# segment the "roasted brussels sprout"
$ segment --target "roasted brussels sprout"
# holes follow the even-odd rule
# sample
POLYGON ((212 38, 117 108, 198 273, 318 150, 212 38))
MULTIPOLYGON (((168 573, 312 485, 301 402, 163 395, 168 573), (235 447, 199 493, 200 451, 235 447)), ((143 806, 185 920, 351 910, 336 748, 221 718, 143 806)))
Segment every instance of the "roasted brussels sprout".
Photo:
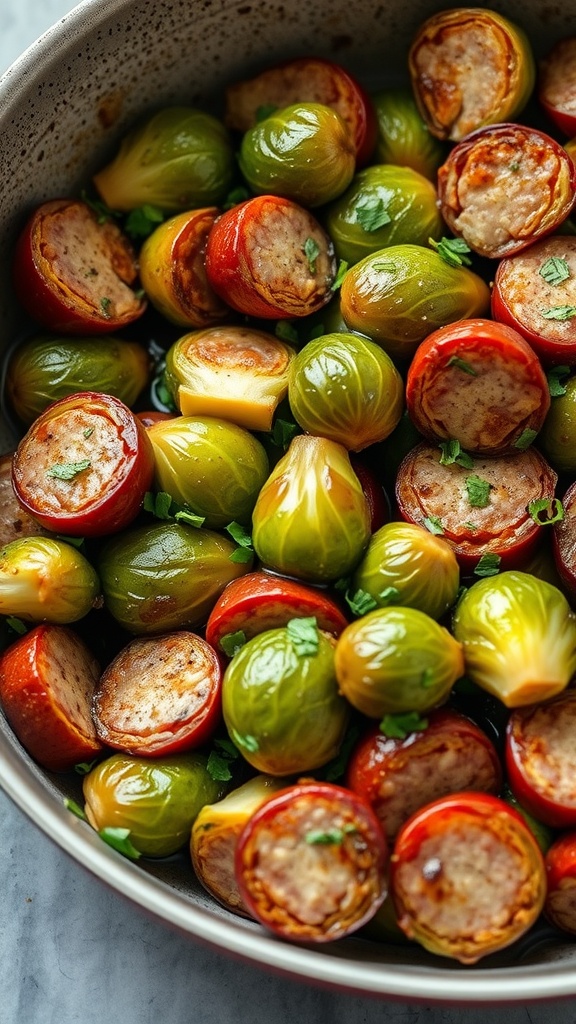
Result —
POLYGON ((108 336, 83 338, 37 335, 26 340, 13 351, 8 362, 5 388, 10 404, 21 421, 27 426, 52 402, 77 392, 90 391, 102 392, 117 397, 131 408, 150 378, 152 366, 150 356, 139 342, 108 336))
POLYGON ((202 807, 223 795, 223 784, 214 780, 207 771, 207 757, 194 753, 153 759, 136 757, 125 754, 114 754, 93 768, 85 777, 83 783, 86 816, 93 828, 100 832, 105 829, 129 829, 129 841, 139 853, 149 857, 165 857, 174 854, 188 842, 192 825, 202 807))
POLYGON ((370 534, 370 514, 368 504, 359 481, 352 468, 348 454, 343 446, 327 438, 299 435, 293 439, 287 452, 278 462, 260 492, 253 513, 253 545, 256 553, 266 567, 286 575, 314 582, 331 582, 349 574, 358 562, 368 542, 370 534))
POLYGON ((454 266, 447 262, 434 249, 408 244, 389 247, 367 256, 347 271, 341 286, 341 312, 348 327, 375 340, 393 357, 411 357, 422 340, 435 329, 457 320, 485 315, 490 307, 490 289, 480 276, 463 266, 454 266))
POLYGON ((562 393, 553 398, 548 412, 538 438, 538 445, 554 469, 561 473, 573 474, 576 470, 576 376, 572 376, 562 384, 562 393))
POLYGON ((453 624, 454 637, 463 645, 467 676, 479 686, 500 699, 506 706, 511 708, 547 700, 562 691, 568 684, 576 670, 576 616, 561 591, 554 586, 527 573, 510 570, 476 581, 464 594, 456 608, 453 624))
POLYGON ((336 111, 320 103, 298 103, 273 112, 246 132, 242 141, 239 159, 240 169, 254 192, 261 195, 271 193, 288 198, 309 208, 329 202, 338 196, 347 188, 354 174, 356 161, 356 148, 345 123, 336 111))
POLYGON ((233 541, 222 535, 202 527, 197 528, 173 521, 135 527, 109 539, 102 547, 99 560, 99 568, 105 604, 116 621, 133 634, 156 634, 179 628, 197 628, 205 622, 213 604, 228 582, 250 570, 252 561, 234 561, 236 546, 233 541))
POLYGON ((460 574, 457 559, 451 547, 439 536, 416 524, 390 521, 372 535, 367 549, 351 580, 351 592, 365 594, 371 598, 375 606, 400 605, 418 609, 434 619, 439 619, 455 602, 459 590, 460 574))
POLYGON ((264 632, 249 640, 234 657, 225 671, 222 694, 224 720, 230 737, 250 764, 259 771, 278 776, 284 776, 312 770, 325 764, 338 754, 349 717, 349 707, 339 693, 334 668, 334 638, 318 630, 313 619, 294 619, 286 626, 264 632))
POLYGON ((220 529, 234 521, 247 525, 259 492, 267 478, 269 470, 268 459, 263 445, 247 430, 230 422, 210 417, 181 417, 158 422, 149 428, 148 433, 154 450, 155 464, 155 480, 158 490, 168 493, 175 502, 186 506, 196 515, 203 517, 205 528, 220 529))
POLYGON ((0 550, 0 614, 39 623, 44 622, 59 624, 72 623, 84 617, 95 606, 100 594, 100 586, 97 574, 89 561, 73 546, 55 538, 36 536, 31 536, 11 541, 0 550))
POLYGON ((326 211, 326 228, 334 244, 337 256, 351 265, 372 253, 389 246, 406 243, 425 246, 429 238, 438 239, 442 236, 443 224, 438 208, 435 185, 415 170, 409 167, 382 164, 371 166, 359 172, 344 193, 326 211))
POLYGON ((410 167, 435 183, 437 170, 444 158, 444 150, 441 143, 431 134, 420 113, 411 91, 399 88, 379 92, 372 97, 378 122, 378 135, 375 156, 375 160, 379 163, 410 167))
POLYGON ((351 333, 333 333, 324 335, 307 343, 296 356, 291 365, 288 395, 291 409, 298 424, 308 433, 328 438, 355 452, 386 438, 396 426, 402 414, 404 402, 404 386, 400 374, 387 354, 375 343, 351 333))
POLYGON ((447 698, 454 684, 464 671, 463 647, 448 631, 429 616, 417 609, 406 607, 389 607, 374 610, 347 626, 338 639, 335 657, 336 674, 341 692, 357 710, 372 718, 408 712, 422 713, 442 704, 447 698))
POLYGON ((148 204, 157 207, 167 214, 205 206, 219 205, 225 198, 231 185, 234 165, 234 155, 227 129, 215 117, 191 107, 175 106, 161 109, 125 136, 115 157, 93 177, 94 184, 101 198, 112 210, 129 211, 148 204))

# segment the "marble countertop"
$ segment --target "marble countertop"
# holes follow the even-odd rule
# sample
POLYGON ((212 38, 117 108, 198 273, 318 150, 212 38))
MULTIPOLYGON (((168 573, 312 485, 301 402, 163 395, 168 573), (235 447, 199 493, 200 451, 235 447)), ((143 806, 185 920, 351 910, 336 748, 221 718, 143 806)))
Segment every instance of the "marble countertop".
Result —
MULTIPOLYGON (((576 1000, 519 1007, 472 1009, 427 1007, 339 994, 270 975, 266 970, 236 962, 162 926, 106 888, 58 849, 0 792, 0 1020, 5 1024, 107 1024, 111 1019, 125 1024, 174 1024, 232 1022, 236 1024, 342 1024, 485 1024, 506 1019, 507 1024, 575 1024, 576 1000)), ((4 69, 36 38, 72 8, 68 0, 0 0, 0 72, 4 69)))

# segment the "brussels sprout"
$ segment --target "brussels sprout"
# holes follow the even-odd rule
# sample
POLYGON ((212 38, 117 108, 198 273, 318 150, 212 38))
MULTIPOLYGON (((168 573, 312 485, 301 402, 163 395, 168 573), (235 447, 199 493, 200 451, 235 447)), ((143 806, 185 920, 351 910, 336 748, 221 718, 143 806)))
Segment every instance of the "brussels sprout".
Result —
POLYGON ((355 169, 355 146, 345 123, 336 111, 320 103, 298 103, 276 111, 247 131, 242 140, 239 161, 241 171, 255 193, 261 195, 270 193, 284 197, 307 207, 315 207, 328 202, 340 195, 350 183, 355 169))
POLYGON ((168 213, 223 203, 233 177, 234 156, 228 132, 222 123, 209 114, 189 107, 175 106, 158 111, 124 138, 114 159, 93 177, 94 184, 103 201, 113 210, 129 211, 148 204, 168 213))
POLYGON ((404 89, 394 89, 379 92, 372 97, 378 123, 378 135, 375 156, 375 160, 380 163, 387 163, 410 167, 435 183, 437 171, 444 159, 444 150, 440 142, 429 131, 421 116, 411 91, 404 89))
POLYGON ((266 567, 286 575, 314 582, 332 582, 352 571, 362 555, 370 537, 370 515, 367 500, 344 447, 326 438, 300 435, 293 439, 287 452, 278 462, 260 492, 253 513, 253 548, 266 567))
POLYGON ((291 365, 288 394, 291 410, 298 424, 308 433, 328 438, 355 452, 387 437, 396 426, 401 416, 404 404, 404 386, 401 376, 389 357, 379 346, 369 340, 350 333, 334 333, 324 335, 306 344, 296 356, 291 365))
POLYGON ((463 595, 454 613, 453 634, 463 646, 467 674, 473 682, 497 697, 507 706, 511 708, 550 699, 565 688, 576 670, 576 616, 561 591, 554 586, 527 573, 511 570, 475 582, 463 595))
POLYGON ((445 261, 436 251, 420 246, 405 244, 388 247, 364 258, 346 273, 341 288, 341 312, 348 327, 375 340, 393 357, 411 357, 422 340, 435 329, 457 320, 482 316, 490 307, 490 292, 488 286, 479 275, 462 266, 454 266, 445 261))
POLYGON ((181 414, 189 416, 214 416, 229 420, 251 430, 269 431, 278 405, 287 393, 289 365, 296 352, 292 347, 268 332, 240 326, 210 328, 186 334, 172 345, 166 355, 165 384, 181 414))
POLYGON ((236 545, 229 538, 204 528, 197 528, 176 522, 160 522, 130 529, 109 539, 100 551, 99 568, 105 604, 115 620, 133 634, 150 635, 181 628, 197 628, 205 622, 215 601, 227 584, 251 569, 251 561, 233 561, 236 545))
POLYGON ((464 666, 462 647, 447 630, 430 617, 417 609, 406 607, 389 607, 374 610, 347 626, 338 639, 335 657, 336 674, 341 692, 357 710, 372 718, 413 711, 419 713, 428 711, 444 702, 457 679, 463 674, 464 666))
POLYGON ((90 824, 98 831, 115 828, 128 829, 130 842, 141 854, 151 857, 165 857, 174 854, 188 842, 192 825, 201 808, 222 796, 223 790, 222 783, 213 780, 207 770, 207 757, 195 753, 186 755, 149 759, 122 754, 115 754, 100 763, 85 776, 83 783, 86 816, 90 824))
POLYGON ((576 473, 576 376, 573 376, 563 382, 562 389, 564 393, 554 397, 551 404, 538 437, 538 445, 554 469, 561 473, 576 473))
POLYGON ((247 525, 259 492, 267 478, 269 469, 268 459, 263 445, 248 431, 230 422, 210 417, 180 417, 158 422, 147 430, 154 450, 156 484, 158 489, 169 494, 176 503, 185 505, 194 513, 204 518, 204 527, 219 529, 234 521, 247 525))
POLYGON ((371 166, 359 172, 343 195, 330 205, 326 213, 326 226, 339 258, 353 264, 372 253, 389 246, 406 243, 425 246, 430 238, 439 239, 444 228, 437 204, 436 188, 428 179, 411 168, 385 164, 371 166))
POLYGON ((225 672, 222 692, 224 720, 230 736, 248 762, 259 771, 282 776, 313 770, 327 763, 338 753, 347 726, 349 707, 339 694, 334 667, 334 639, 314 628, 317 640, 310 654, 303 654, 292 631, 292 623, 308 623, 307 619, 297 619, 287 626, 267 631, 249 640, 232 659, 225 672))
POLYGON ((17 416, 28 427, 51 402, 81 391, 94 391, 113 395, 129 406, 133 405, 151 376, 151 359, 144 347, 137 342, 108 336, 83 338, 39 335, 27 340, 15 349, 9 359, 6 380, 6 393, 17 416))
POLYGON ((11 541, 0 550, 0 615, 19 617, 27 621, 63 624, 74 622, 84 617, 96 603, 100 594, 100 585, 97 574, 88 560, 73 546, 55 538, 32 536, 11 541))
POLYGON ((351 580, 351 592, 356 593, 361 592, 369 595, 377 606, 397 605, 415 608, 438 620, 454 603, 457 597, 460 579, 459 565, 453 550, 442 538, 415 524, 399 522, 390 522, 381 527, 371 538, 367 549, 351 580))

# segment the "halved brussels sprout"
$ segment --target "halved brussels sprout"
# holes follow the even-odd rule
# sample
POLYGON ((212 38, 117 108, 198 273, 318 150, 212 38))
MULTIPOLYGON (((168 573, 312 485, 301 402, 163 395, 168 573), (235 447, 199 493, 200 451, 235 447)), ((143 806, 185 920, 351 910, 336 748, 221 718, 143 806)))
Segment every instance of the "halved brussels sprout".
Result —
POLYGON ((426 712, 443 703, 447 698, 454 684, 464 671, 463 647, 448 631, 429 616, 417 609, 405 607, 388 607, 374 610, 347 626, 338 639, 335 657, 336 674, 341 692, 357 710, 372 718, 382 718, 386 715, 408 712, 426 712))
POLYGON ((314 582, 333 582, 352 571, 362 555, 370 537, 370 514, 367 501, 359 481, 352 468, 347 451, 343 446, 327 438, 299 435, 293 439, 287 452, 278 462, 260 492, 253 513, 253 545, 256 553, 266 567, 286 575, 314 582))
POLYGON ((73 546, 53 537, 31 536, 11 541, 0 550, 0 614, 38 623, 68 624, 83 618, 96 604, 100 595, 100 584, 93 565, 73 546))
POLYGON ((576 470, 576 376, 573 376, 563 382, 563 393, 553 398, 549 409, 538 437, 538 445, 554 469, 561 473, 573 474, 576 470))
POLYGON ((389 247, 367 256, 348 270, 341 285, 341 312, 348 326, 378 342, 393 357, 410 358, 421 341, 435 329, 457 320, 482 316, 488 311, 490 304, 490 290, 482 278, 465 266, 454 266, 447 262, 434 249, 408 244, 389 247))
POLYGON ((214 416, 229 420, 251 430, 269 431, 278 405, 287 393, 289 366, 296 351, 271 333, 241 326, 210 328, 186 334, 173 344, 166 354, 165 383, 181 413, 187 416, 214 416))
POLYGON ((435 183, 437 171, 444 159, 444 149, 441 143, 431 134, 420 113, 412 92, 406 89, 397 88, 379 92, 372 97, 378 123, 378 135, 375 156, 377 163, 390 164, 410 167, 435 183))
MULTIPOLYGON (((304 654, 290 625, 267 631, 249 640, 232 659, 225 672, 222 693, 224 721, 231 739, 238 746, 246 760, 259 771, 278 776, 284 776, 312 770, 325 764, 338 754, 349 716, 349 707, 339 693, 334 666, 334 638, 314 628, 316 642, 304 654)), ((307 619, 296 619, 292 623, 308 623, 307 619)))
POLYGON ((506 706, 511 708, 548 700, 566 688, 576 670, 576 616, 561 591, 554 586, 527 573, 511 570, 476 581, 464 594, 455 611, 453 623, 454 636, 463 646, 467 676, 479 686, 500 699, 506 706))
POLYGON ((78 392, 91 391, 113 395, 131 407, 151 377, 152 363, 147 350, 138 342, 109 336, 95 337, 62 337, 46 335, 37 335, 26 340, 13 351, 8 362, 6 381, 6 393, 17 416, 28 427, 52 402, 78 392))
POLYGON ((288 395, 290 407, 297 422, 307 433, 328 438, 355 452, 386 438, 396 426, 402 414, 404 403, 404 387, 402 379, 392 361, 382 348, 369 340, 350 333, 334 333, 324 335, 306 344, 296 356, 291 365, 288 395))
POLYGON ((345 123, 336 111, 320 103, 298 103, 273 112, 247 131, 242 140, 239 159, 240 170, 256 195, 271 194, 282 196, 309 208, 329 202, 344 191, 352 179, 356 163, 356 148, 345 123))
POLYGON ((115 157, 93 177, 93 182, 103 201, 113 210, 129 211, 148 204, 157 207, 167 213, 221 204, 229 191, 234 169, 234 155, 228 131, 220 121, 205 112, 190 107, 174 106, 159 110, 125 136, 115 157))
POLYGON ((344 193, 326 210, 326 228, 333 242, 337 256, 352 265, 368 255, 388 246, 407 243, 425 246, 429 238, 440 239, 443 229, 443 222, 438 209, 436 188, 429 180, 412 168, 386 164, 369 166, 358 173, 344 193))
POLYGON ((83 785, 86 817, 94 829, 129 829, 129 841, 141 854, 151 857, 165 857, 174 854, 188 842, 193 822, 203 806, 219 798, 223 792, 222 783, 214 780, 207 771, 207 757, 194 753, 186 755, 150 759, 121 754, 114 754, 93 768, 84 778, 83 785))
POLYGON ((150 635, 181 628, 197 628, 204 624, 215 601, 227 584, 251 569, 251 561, 234 561, 236 544, 225 536, 202 527, 197 528, 176 522, 159 522, 136 527, 110 538, 102 547, 98 564, 105 604, 115 620, 132 634, 150 635))
POLYGON ((269 470, 268 458, 262 444, 247 430, 230 422, 210 417, 198 418, 180 416, 155 423, 147 430, 154 450, 155 466, 155 480, 158 490, 168 493, 176 503, 186 505, 193 513, 204 518, 204 526, 211 529, 221 529, 233 521, 248 525, 259 492, 267 478, 269 470))
POLYGON ((372 535, 367 549, 351 580, 352 593, 362 592, 370 596, 377 606, 400 605, 418 609, 434 619, 439 619, 454 603, 457 597, 460 579, 459 565, 453 550, 442 538, 415 524, 399 522, 389 522, 372 535))

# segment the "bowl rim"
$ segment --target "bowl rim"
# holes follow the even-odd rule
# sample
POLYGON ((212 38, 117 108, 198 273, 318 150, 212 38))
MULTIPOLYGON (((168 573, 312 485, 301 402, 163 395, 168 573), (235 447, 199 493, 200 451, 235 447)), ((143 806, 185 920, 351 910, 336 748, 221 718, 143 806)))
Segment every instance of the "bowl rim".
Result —
MULTIPOLYGON (((92 828, 73 815, 34 773, 19 748, 0 733, 0 788, 39 830, 95 877, 159 921, 224 954, 293 979, 360 995, 450 1005, 483 1005, 531 1002, 573 997, 576 992, 576 967, 565 962, 476 970, 451 970, 436 966, 393 964, 351 958, 338 952, 336 946, 313 948, 284 942, 242 918, 228 920, 188 900, 162 880, 146 872, 104 843, 92 828)), ((45 73, 46 66, 56 64, 68 47, 77 46, 77 29, 86 29, 88 16, 90 31, 94 31, 125 6, 124 0, 83 0, 44 32, 0 75, 0 106, 9 117, 10 106, 22 88, 30 89, 45 73)))

